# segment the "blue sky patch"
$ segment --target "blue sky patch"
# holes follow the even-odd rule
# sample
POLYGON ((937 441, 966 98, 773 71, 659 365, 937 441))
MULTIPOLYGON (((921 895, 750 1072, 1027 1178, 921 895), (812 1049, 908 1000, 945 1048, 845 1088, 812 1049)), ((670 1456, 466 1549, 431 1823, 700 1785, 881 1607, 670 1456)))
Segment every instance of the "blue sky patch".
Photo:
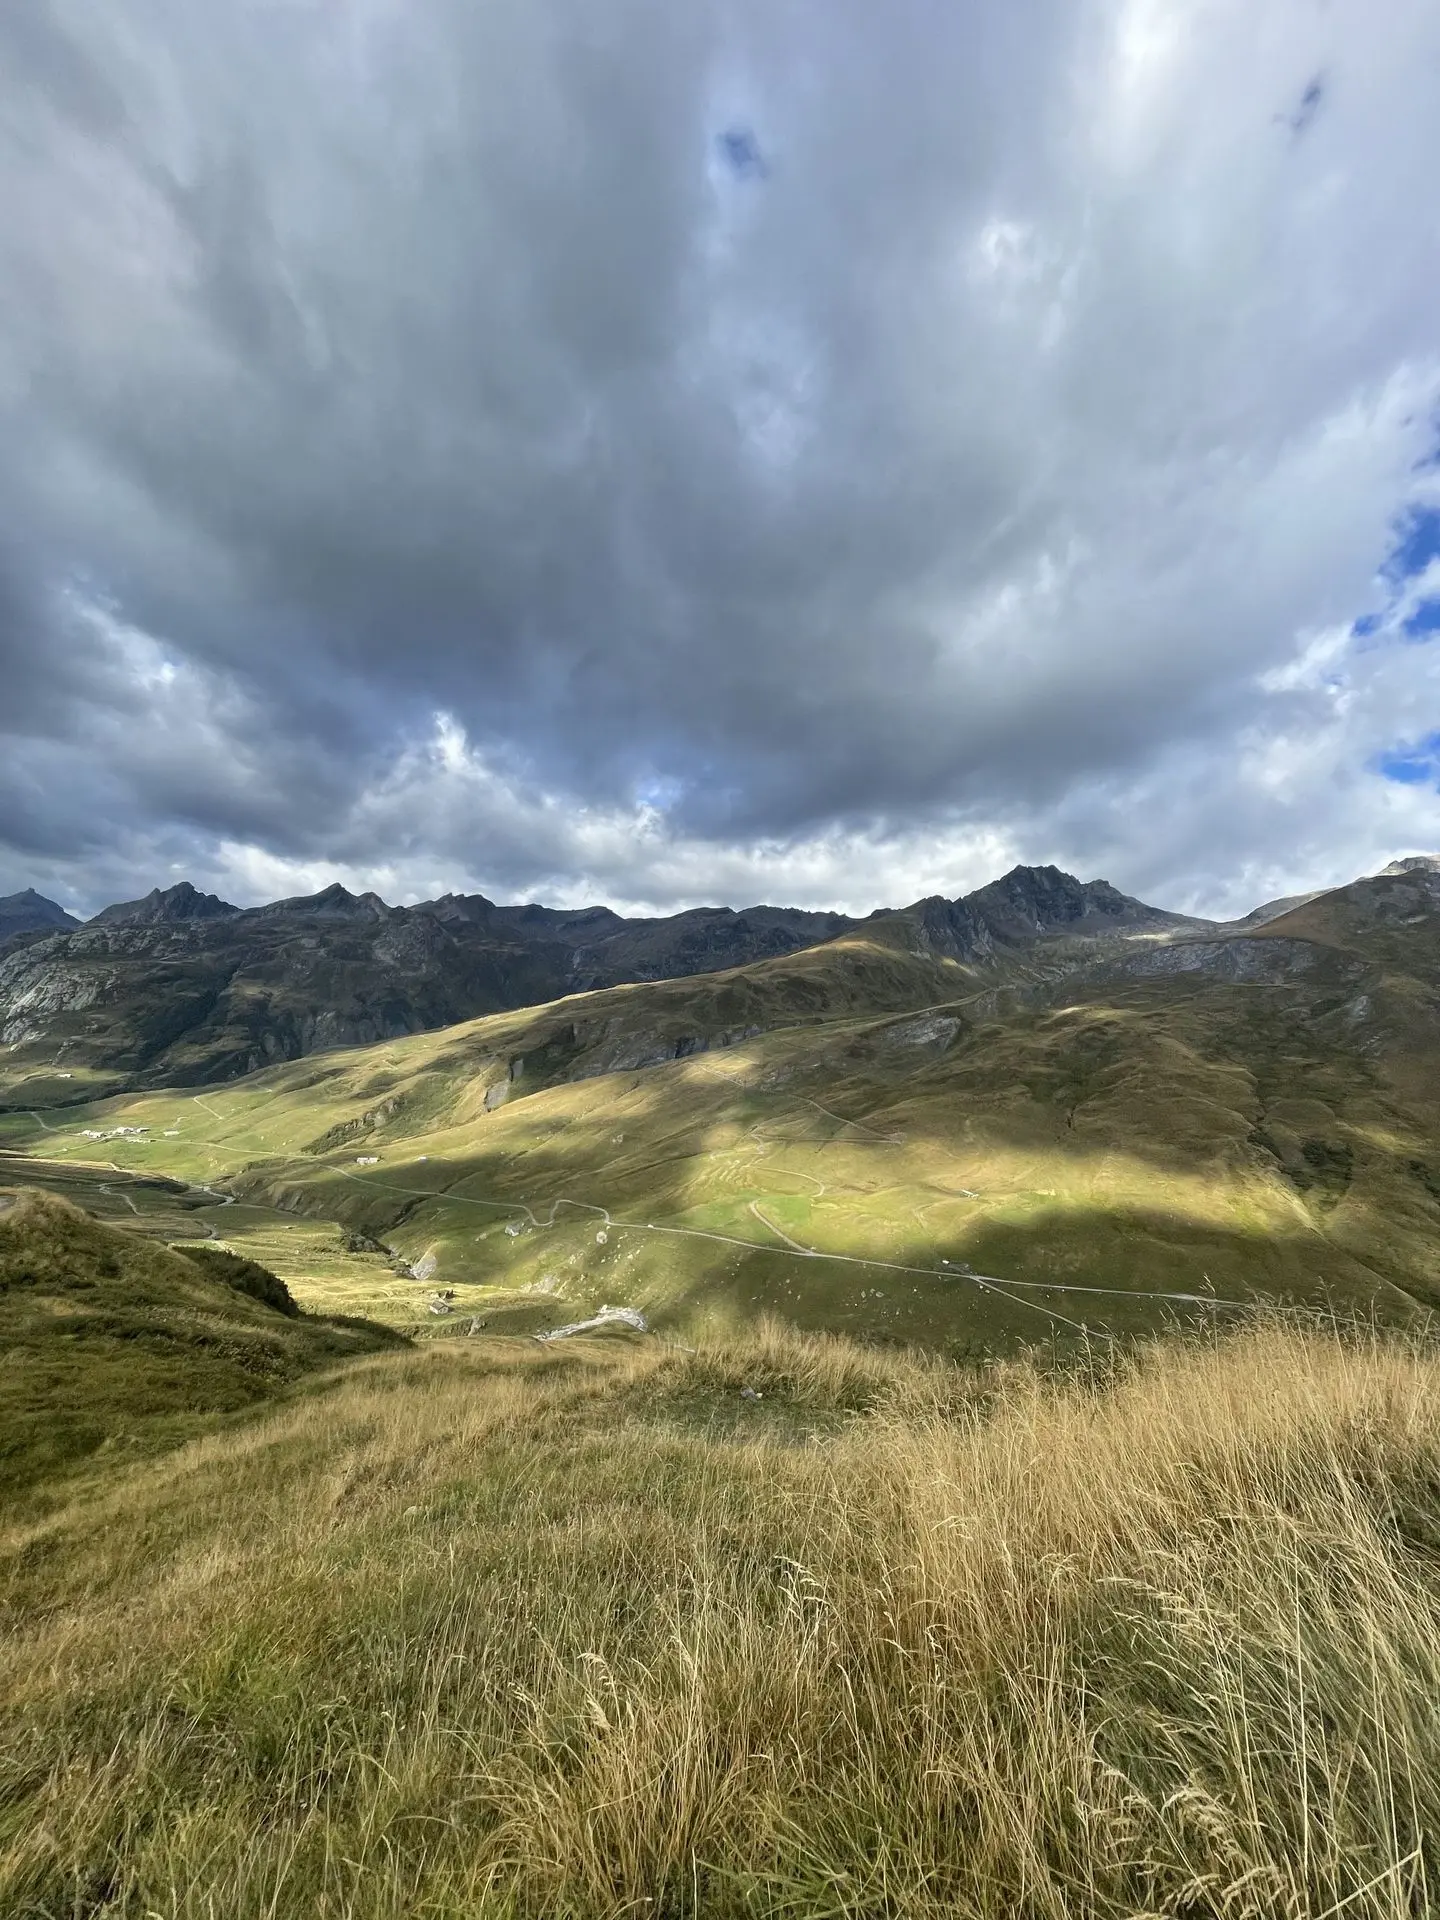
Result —
POLYGON ((1397 783, 1407 785, 1435 784, 1440 787, 1440 733, 1432 733, 1418 743, 1394 748, 1378 755, 1371 764, 1372 770, 1397 783))
MULTIPOLYGON (((1397 630, 1396 617, 1406 589, 1432 563, 1440 559, 1440 508, 1412 505, 1393 522, 1393 544, 1376 577, 1389 605, 1382 611, 1364 613, 1351 623, 1352 638, 1362 642, 1388 629, 1393 638, 1397 630)), ((1440 633, 1440 598, 1428 596, 1420 600, 1398 624, 1399 637, 1410 642, 1427 642, 1440 633)))
POLYGON ((1420 572, 1430 561, 1440 557, 1440 508, 1418 507, 1409 510, 1398 524, 1396 544, 1382 571, 1385 580, 1398 584, 1420 572))
POLYGON ((637 805, 654 809, 662 813, 670 811, 686 794, 686 783, 677 778, 661 775, 653 775, 637 782, 634 789, 634 797, 637 805))

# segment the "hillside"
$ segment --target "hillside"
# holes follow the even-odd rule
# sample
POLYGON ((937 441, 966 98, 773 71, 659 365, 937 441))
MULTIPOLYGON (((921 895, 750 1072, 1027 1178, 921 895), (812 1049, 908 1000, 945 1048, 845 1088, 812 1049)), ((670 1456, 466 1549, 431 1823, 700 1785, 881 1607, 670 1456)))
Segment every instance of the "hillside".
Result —
POLYGON ((1414 974, 1418 968, 1440 985, 1440 943, 1426 943, 1421 930, 1433 930, 1440 903, 1440 865, 1424 861, 1396 863, 1394 869, 1306 899, 1266 923, 1262 932, 1269 938, 1304 940, 1365 955, 1397 971, 1414 974))
POLYGON ((0 1501, 13 1516, 26 1495, 52 1500, 59 1484, 97 1460, 138 1459, 208 1428, 206 1417, 254 1407, 304 1374, 382 1348, 394 1339, 377 1326, 332 1324, 302 1316, 275 1276, 241 1259, 199 1250, 189 1257, 100 1223, 63 1199, 33 1190, 0 1197, 0 1344, 7 1382, 0 1400, 0 1501))
POLYGON ((322 1397, 303 1394, 0 1534, 0 1907, 7 1915, 496 1920, 862 1915, 922 1920, 1132 1920, 1138 1915, 1390 1920, 1433 1912, 1440 1881, 1440 1528, 1440 1371, 1424 1348, 1261 1327, 1230 1343, 1163 1343, 1137 1365, 1049 1381, 1029 1368, 959 1370, 770 1331, 690 1355, 621 1341, 569 1349, 448 1343, 364 1363, 322 1397))
MULTIPOLYGON (((207 1085, 324 1050, 397 1038, 489 1013, 545 1003, 568 993, 710 973, 788 955, 862 928, 842 915, 778 908, 698 909, 659 920, 626 920, 604 908, 565 912, 536 905, 503 907, 476 894, 393 909, 375 895, 353 896, 340 887, 243 911, 184 882, 104 910, 82 928, 49 934, 37 924, 0 964, 0 1105, 50 1105, 138 1086, 207 1085)), ((1003 880, 956 901, 930 900, 913 909, 873 916, 862 927, 879 940, 906 943, 941 956, 994 966, 1057 933, 1102 940, 1141 928, 1174 930, 1195 924, 1128 899, 1102 882, 1082 883, 1051 868, 1018 868, 1003 880)))
POLYGON ((1404 1322, 1440 1303, 1440 1066, 1431 980, 1440 976, 1440 917, 1426 881, 1405 874, 1364 882, 1377 925, 1354 924, 1340 895, 1243 933, 1124 927, 1101 938, 1057 931, 971 965, 939 956, 924 941, 923 908, 790 957, 696 979, 619 988, 275 1068, 202 1095, 172 1090, 3 1120, 0 1140, 46 1160, 56 1183, 112 1182, 105 1168, 196 1183, 183 1199, 126 1188, 125 1203, 174 1234, 214 1233, 286 1276, 302 1299, 441 1330, 547 1329, 620 1305, 677 1334, 744 1326, 763 1312, 866 1339, 917 1341, 958 1354, 1233 1315, 1256 1301, 1361 1309, 1404 1322))

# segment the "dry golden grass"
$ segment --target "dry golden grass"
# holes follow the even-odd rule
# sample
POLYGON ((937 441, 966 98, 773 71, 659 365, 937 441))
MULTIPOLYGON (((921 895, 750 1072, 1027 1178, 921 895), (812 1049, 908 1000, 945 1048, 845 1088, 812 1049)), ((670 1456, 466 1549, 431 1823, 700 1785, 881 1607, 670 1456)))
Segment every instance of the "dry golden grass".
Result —
POLYGON ((1163 1345, 1105 1377, 968 1373, 765 1329, 748 1349, 450 1347, 375 1360, 230 1434, 198 1442, 2 1543, 6 1581, 0 1708, 0 1913, 211 1917, 568 1915, 1209 1916, 1409 1917, 1432 1910, 1440 1875, 1440 1366, 1417 1345, 1261 1326, 1218 1345, 1163 1345))

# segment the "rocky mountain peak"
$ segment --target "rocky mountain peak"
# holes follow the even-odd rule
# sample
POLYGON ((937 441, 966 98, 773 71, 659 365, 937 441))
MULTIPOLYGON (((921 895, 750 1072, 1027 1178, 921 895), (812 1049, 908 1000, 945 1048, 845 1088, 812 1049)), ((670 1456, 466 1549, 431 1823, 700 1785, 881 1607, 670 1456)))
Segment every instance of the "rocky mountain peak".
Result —
POLYGON ((241 910, 217 896, 200 892, 189 881, 181 881, 167 889, 156 888, 139 900, 117 903, 102 909, 89 924, 104 926, 140 926, 163 925, 233 917, 241 910))
POLYGON ((268 918, 293 917, 339 920, 381 919, 389 916, 393 910, 373 891, 356 897, 337 881, 314 895, 291 897, 250 911, 256 916, 268 918))
POLYGON ((936 895, 908 910, 918 919, 924 943, 932 950, 961 960, 972 960, 1046 936, 1176 931, 1209 927, 1207 923, 1159 909, 1126 895, 1105 880, 1084 882, 1054 866, 1017 866, 998 880, 952 901, 936 895))
POLYGON ((1018 866, 994 882, 966 897, 968 905, 1000 931, 1002 927, 1017 934, 1038 935, 1080 920, 1094 911, 1118 917, 1130 903, 1105 881, 1082 883, 1074 876, 1050 865, 1036 867, 1018 866))
POLYGON ((32 887, 0 899, 0 944, 20 934, 68 931, 81 924, 55 902, 41 895, 32 887))
POLYGON ((1003 940, 1028 939, 1054 933, 1157 929, 1205 926, 1209 924, 1156 908, 1123 893, 1103 879, 1085 882, 1051 865, 1035 867, 1018 866, 998 880, 965 897, 966 906, 1003 940))
POLYGON ((482 894, 462 895, 448 893, 433 900, 419 902, 412 910, 445 924, 478 924, 488 920, 495 910, 495 903, 482 894))

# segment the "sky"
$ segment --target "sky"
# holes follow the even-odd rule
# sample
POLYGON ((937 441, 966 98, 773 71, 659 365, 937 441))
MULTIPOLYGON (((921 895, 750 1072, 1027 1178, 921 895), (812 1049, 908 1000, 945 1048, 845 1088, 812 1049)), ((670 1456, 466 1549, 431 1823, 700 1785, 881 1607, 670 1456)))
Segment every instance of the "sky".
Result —
POLYGON ((760 902, 860 910, 978 886, 1017 862, 1052 862, 1178 909, 1224 915, 1440 844, 1440 9, 1428 0, 422 0, 27 0, 0 10, 0 894, 31 885, 79 912, 185 878, 243 905, 340 881, 403 902, 456 891, 643 910, 760 902))

